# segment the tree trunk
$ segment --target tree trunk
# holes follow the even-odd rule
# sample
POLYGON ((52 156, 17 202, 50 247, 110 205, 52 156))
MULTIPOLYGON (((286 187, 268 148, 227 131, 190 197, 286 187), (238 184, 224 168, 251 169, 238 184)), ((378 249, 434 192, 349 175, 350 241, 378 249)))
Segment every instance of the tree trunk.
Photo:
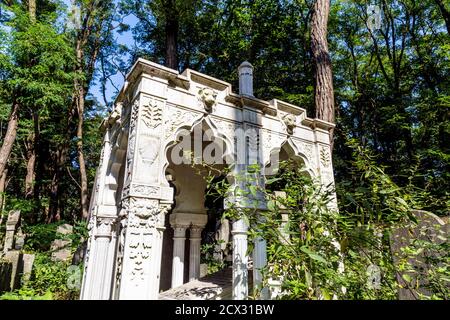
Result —
MULTIPOLYGON (((77 111, 78 115, 77 138, 77 149, 79 162, 80 172, 80 184, 81 188, 80 192, 81 210, 81 218, 87 221, 88 215, 88 210, 89 206, 88 197, 88 185, 86 169, 84 157, 83 146, 83 131, 84 115, 85 93, 84 87, 83 83, 79 80, 75 80, 75 95, 77 111)), ((81 43, 79 40, 77 43, 77 58, 78 68, 77 73, 81 76, 83 72, 83 50, 81 47, 81 43)))
POLYGON ((34 0, 28 0, 28 10, 30 18, 31 21, 34 22, 36 21, 36 1, 34 0))
POLYGON ((60 196, 59 188, 61 180, 62 173, 62 169, 64 166, 68 147, 65 143, 58 146, 56 151, 53 157, 53 173, 52 180, 50 184, 50 200, 47 219, 47 223, 55 221, 59 221, 61 217, 60 196))
POLYGON ((2 176, 4 172, 9 157, 16 137, 18 125, 19 113, 18 115, 19 109, 19 104, 16 102, 14 102, 8 124, 7 131, 6 131, 2 146, 0 150, 0 176, 2 176))
POLYGON ((35 172, 35 168, 38 148, 37 146, 39 138, 39 118, 37 112, 33 112, 33 116, 34 130, 33 134, 30 135, 27 144, 27 171, 25 179, 25 198, 28 199, 32 197, 34 193, 35 172))
POLYGON ((0 178, 0 225, 2 225, 3 221, 3 213, 5 202, 5 196, 4 194, 6 187, 7 170, 6 168, 3 172, 2 176, 0 178))
POLYGON ((178 16, 176 7, 175 0, 168 0, 166 3, 165 17, 166 19, 165 29, 166 43, 166 54, 165 61, 167 67, 177 70, 178 69, 177 48, 177 40, 179 28, 178 16))
MULTIPOLYGON (((334 123, 335 121, 334 96, 331 61, 328 50, 327 35, 327 29, 328 17, 330 9, 330 5, 329 0, 315 0, 311 21, 311 48, 314 65, 315 89, 315 101, 316 117, 323 120, 334 123)), ((330 139, 331 147, 333 147, 333 130, 330 130, 330 139)))

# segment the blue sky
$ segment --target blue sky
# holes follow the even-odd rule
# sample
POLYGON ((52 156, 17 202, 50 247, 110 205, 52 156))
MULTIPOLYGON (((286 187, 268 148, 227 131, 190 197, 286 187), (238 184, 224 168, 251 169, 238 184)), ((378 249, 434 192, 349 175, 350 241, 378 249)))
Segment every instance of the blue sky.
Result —
MULTIPOLYGON (((121 34, 114 32, 114 36, 118 45, 124 45, 128 47, 134 46, 134 40, 131 31, 128 31, 121 34)), ((104 102, 101 91, 101 87, 98 79, 95 79, 95 82, 93 86, 91 86, 89 93, 93 95, 97 99, 100 104, 104 105, 104 102)), ((106 88, 106 96, 108 101, 111 102, 114 98, 116 94, 116 89, 112 85, 110 81, 107 81, 106 88)), ((119 72, 112 76, 111 80, 117 88, 121 88, 124 82, 124 76, 119 72)), ((137 19, 134 15, 130 15, 124 18, 123 23, 128 24, 132 27, 137 23, 137 19)))
MULTIPOLYGON (((106 86, 106 97, 109 102, 113 101, 114 98, 117 93, 115 87, 120 89, 124 82, 124 76, 119 72, 112 76, 111 80, 114 84, 114 87, 110 81, 107 81, 106 86)), ((124 45, 130 47, 134 46, 134 40, 131 31, 124 32, 120 34, 114 30, 114 36, 118 45, 124 45)), ((89 94, 93 96, 99 103, 99 104, 104 105, 103 96, 101 90, 101 85, 98 79, 94 79, 94 83, 90 86, 89 94)), ((137 19, 134 15, 130 15, 123 18, 123 23, 130 25, 130 29, 137 23, 137 19)), ((72 0, 63 0, 70 13, 72 5, 72 0)))

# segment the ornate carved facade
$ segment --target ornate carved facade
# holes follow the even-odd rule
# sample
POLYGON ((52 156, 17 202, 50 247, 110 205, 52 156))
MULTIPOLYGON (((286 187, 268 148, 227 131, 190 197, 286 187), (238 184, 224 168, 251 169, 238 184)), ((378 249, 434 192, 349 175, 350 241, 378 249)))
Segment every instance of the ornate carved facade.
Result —
MULTIPOLYGON (((287 156, 299 159, 311 175, 319 177, 324 185, 334 186, 329 139, 329 131, 333 124, 307 117, 304 109, 278 100, 264 101, 253 97, 252 66, 247 62, 240 66, 240 94, 234 93, 230 84, 189 69, 180 74, 176 71, 140 58, 132 68, 116 101, 114 111, 101 125, 105 133, 100 162, 91 198, 88 251, 86 257, 81 299, 157 299, 161 284, 162 261, 169 255, 172 262, 171 287, 184 283, 183 271, 188 267, 188 281, 199 277, 201 231, 207 222, 204 195, 206 184, 202 176, 189 165, 175 161, 174 155, 187 158, 186 150, 175 148, 183 143, 189 144, 195 156, 213 157, 213 164, 220 167, 229 166, 238 171, 239 165, 259 164, 266 168, 265 174, 270 175, 278 156, 286 149, 287 156), (173 233, 173 250, 166 250, 165 241, 169 238, 173 233), (185 241, 190 241, 189 258, 184 258, 185 241), (195 138, 198 130, 201 142, 195 138)), ((246 297, 247 261, 245 254, 247 246, 246 225, 240 220, 233 222, 233 255, 234 299, 241 299, 246 297)), ((259 239, 253 257, 254 279, 259 279, 256 269, 265 263, 265 242, 259 239)))

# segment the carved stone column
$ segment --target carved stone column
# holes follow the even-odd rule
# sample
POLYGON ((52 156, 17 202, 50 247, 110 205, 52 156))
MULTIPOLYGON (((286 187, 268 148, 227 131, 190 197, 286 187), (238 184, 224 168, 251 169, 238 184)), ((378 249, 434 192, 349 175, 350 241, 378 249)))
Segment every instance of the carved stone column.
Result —
MULTIPOLYGON (((108 204, 103 202, 103 196, 106 191, 105 181, 107 176, 107 171, 111 158, 111 147, 110 138, 113 131, 108 125, 104 136, 99 166, 97 170, 91 197, 89 209, 90 216, 88 225, 89 237, 84 262, 84 270, 81 290, 80 299, 109 299, 111 294, 109 290, 111 286, 109 285, 102 286, 97 275, 99 265, 106 265, 113 269, 115 252, 115 240, 113 226, 109 234, 103 232, 105 228, 104 224, 110 219, 115 220, 117 211, 116 205, 112 203, 108 204)), ((105 272, 109 275, 112 269, 105 272)), ((121 130, 116 128, 114 130, 121 130)))
POLYGON ((190 242, 189 265, 189 281, 190 281, 200 278, 200 255, 201 235, 202 229, 203 231, 204 226, 197 226, 193 225, 190 230, 190 242))
POLYGON ((152 279, 152 286, 158 288, 158 293, 160 286, 160 276, 161 268, 162 252, 163 238, 163 234, 165 230, 165 222, 166 216, 171 206, 171 203, 160 203, 160 210, 157 221, 156 225, 155 244, 153 247, 153 256, 158 257, 155 261, 154 266, 154 270, 155 278, 152 279))
POLYGON ((119 292, 119 299, 137 299, 142 300, 153 299, 157 299, 159 288, 159 271, 156 266, 161 258, 156 253, 159 249, 160 234, 157 228, 158 224, 157 220, 162 210, 158 200, 146 198, 129 197, 123 201, 128 213, 128 219, 125 237, 125 242, 119 292))
POLYGON ((184 283, 184 266, 186 231, 189 226, 187 225, 173 225, 172 227, 174 230, 173 256, 172 267, 172 280, 171 287, 174 288, 180 286, 184 283))
POLYGON ((248 236, 247 235, 248 227, 244 220, 240 219, 241 220, 234 221, 232 225, 233 247, 233 265, 232 269, 233 283, 233 289, 232 296, 233 300, 242 300, 247 299, 248 293, 248 272, 247 268, 248 262, 247 249, 248 245, 247 240, 248 236))

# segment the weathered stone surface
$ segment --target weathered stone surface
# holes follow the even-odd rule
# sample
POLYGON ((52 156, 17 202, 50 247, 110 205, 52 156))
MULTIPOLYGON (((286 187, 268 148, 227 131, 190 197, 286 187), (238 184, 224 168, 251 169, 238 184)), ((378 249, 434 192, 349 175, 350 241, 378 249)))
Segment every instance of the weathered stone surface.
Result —
POLYGON ((0 258, 0 292, 11 291, 20 287, 22 283, 29 280, 32 270, 35 254, 23 254, 19 251, 15 250, 11 250, 1 257, 0 258))
POLYGON ((25 242, 25 234, 23 233, 21 228, 19 227, 15 236, 14 247, 15 250, 20 250, 22 249, 25 242))
POLYGON ((0 262, 0 293, 11 290, 11 283, 12 267, 12 263, 8 261, 4 260, 0 262))
MULTIPOLYGON (((226 268, 215 273, 187 283, 183 285, 161 293, 159 296, 159 300, 228 300, 232 298, 232 268, 226 268)), ((248 285, 251 290, 253 282, 252 280, 251 272, 249 272, 249 281, 248 285)))
POLYGON ((56 239, 53 243, 51 248, 52 252, 52 260, 57 261, 63 261, 67 260, 71 258, 71 247, 70 249, 71 242, 70 240, 56 239))
POLYGON ((200 263, 200 278, 205 277, 208 273, 208 268, 207 264, 202 263, 201 265, 200 263))
POLYGON ((19 251, 7 251, 4 257, 5 260, 10 262, 11 264, 11 269, 9 286, 9 290, 13 290, 19 287, 20 281, 20 276, 19 278, 21 263, 21 255, 19 251))
POLYGON ((79 247, 78 247, 73 255, 72 260, 72 265, 78 265, 83 262, 86 253, 87 247, 87 241, 83 241, 79 247))
POLYGON ((73 230, 72 226, 68 224, 65 224, 58 226, 57 231, 58 236, 61 236, 65 239, 55 239, 52 243, 51 247, 52 255, 52 260, 57 261, 65 261, 72 258, 71 247, 72 241, 66 237, 71 234, 72 234, 73 230))
POLYGON ((29 280, 31 275, 35 256, 34 254, 23 254, 22 257, 22 277, 21 281, 24 282, 29 280))
POLYGON ((58 225, 56 232, 65 235, 72 234, 73 232, 73 226, 69 224, 63 224, 59 226, 58 225))

